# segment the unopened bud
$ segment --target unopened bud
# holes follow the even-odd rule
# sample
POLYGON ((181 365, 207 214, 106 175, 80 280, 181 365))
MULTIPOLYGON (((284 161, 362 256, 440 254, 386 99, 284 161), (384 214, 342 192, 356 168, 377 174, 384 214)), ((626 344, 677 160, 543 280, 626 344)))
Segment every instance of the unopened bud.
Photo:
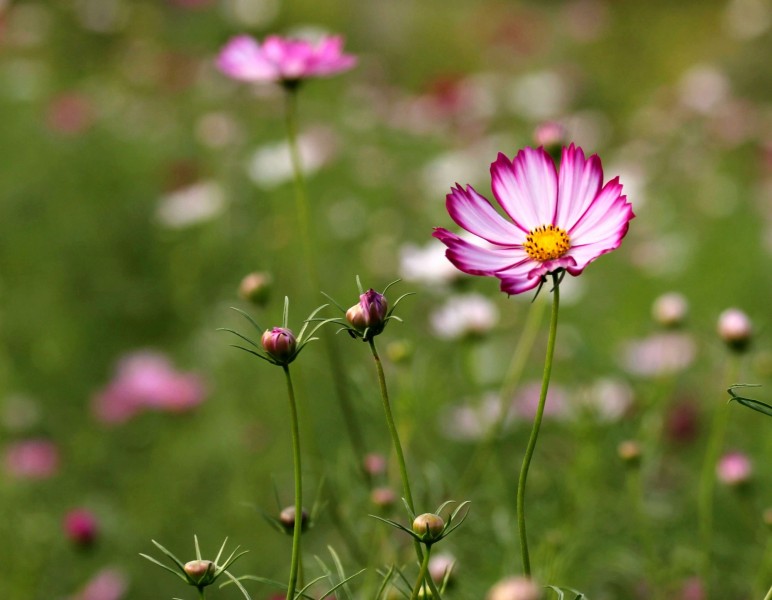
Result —
POLYGON ((445 527, 445 523, 441 516, 431 513, 425 513, 416 517, 413 522, 412 527, 413 532, 417 534, 423 542, 429 542, 437 540, 441 535, 445 527))
POLYGON ((349 308, 346 314, 346 318, 351 325, 360 332, 364 332, 368 328, 372 330, 372 335, 376 335, 382 331, 388 311, 388 302, 385 296, 370 288, 368 291, 360 295, 360 299, 359 303, 349 308))
POLYGON ((216 570, 215 564, 211 561, 207 560, 194 560, 184 564, 184 570, 186 574, 195 585, 203 586, 212 583, 215 570, 216 570))
MULTIPOLYGON (((279 521, 286 531, 290 532, 294 531, 296 516, 296 511, 295 506, 288 506, 281 511, 279 517, 279 521)), ((305 509, 301 509, 301 531, 305 531, 308 527, 309 515, 305 509)))
POLYGON ((619 443, 617 450, 619 456, 627 465, 636 466, 640 463, 642 451, 639 442, 632 440, 627 440, 619 443))
POLYGON ((273 358, 282 363, 286 363, 294 356, 296 347, 296 339, 292 331, 286 328, 275 327, 265 331, 262 336, 261 341, 263 347, 268 354, 273 358))
POLYGON ((740 352, 746 350, 751 340, 752 334, 752 325, 748 316, 741 310, 735 308, 731 308, 722 312, 719 317, 717 329, 719 335, 726 344, 733 350, 740 352))
POLYGON ((752 475, 752 464, 749 458, 745 454, 738 452, 730 452, 721 457, 716 466, 716 473, 718 478, 723 484, 734 487, 741 486, 749 481, 752 475))
POLYGON ((566 140, 567 134, 565 127, 557 122, 551 121, 547 121, 537 126, 532 135, 537 146, 543 146, 545 150, 556 161, 560 159, 561 149, 566 140))
POLYGON ((430 559, 428 567, 429 574, 434 582, 439 585, 443 583, 447 577, 448 584, 452 581, 452 573, 454 572, 456 563, 455 559, 452 555, 445 553, 433 555, 430 559))
POLYGON ((266 273, 257 272, 253 272, 244 277, 239 286, 239 296, 243 299, 256 305, 261 306, 265 304, 269 298, 272 279, 270 275, 266 273))
POLYGON ((377 476, 382 475, 386 472, 387 462, 386 458, 384 455, 377 453, 370 453, 365 456, 363 463, 364 469, 367 474, 371 476, 377 476))
POLYGON ((652 307, 652 315, 655 321, 666 328, 674 328, 683 324, 688 312, 688 304, 686 299, 683 295, 676 292, 671 292, 659 296, 655 301, 652 307))
POLYGON ((489 591, 485 600, 540 600, 542 596, 540 587, 530 579, 525 577, 515 576, 503 580, 494 585, 489 591))
POLYGON ((73 544, 82 547, 87 547, 92 545, 95 541, 99 532, 99 527, 96 517, 89 511, 85 509, 73 509, 64 517, 64 529, 67 536, 73 544))
POLYGON ((372 503, 381 508, 387 508, 393 505, 397 499, 397 495, 391 488, 385 487, 377 487, 372 490, 370 496, 372 503))

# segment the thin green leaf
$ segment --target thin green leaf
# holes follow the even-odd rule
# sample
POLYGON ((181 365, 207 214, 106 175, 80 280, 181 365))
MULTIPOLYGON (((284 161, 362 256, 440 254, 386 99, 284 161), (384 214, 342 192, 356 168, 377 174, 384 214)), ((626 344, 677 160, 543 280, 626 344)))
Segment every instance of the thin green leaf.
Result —
POLYGON ((221 545, 221 546, 214 560, 215 565, 218 565, 222 554, 226 545, 228 538, 229 537, 226 537, 221 545))
POLYGON ((156 559, 146 554, 141 553, 139 555, 160 567, 172 573, 180 578, 187 583, 187 579, 184 575, 168 566, 162 563, 156 559))
MULTIPOLYGON (((330 573, 328 572, 316 578, 311 581, 300 590, 296 591, 296 598, 298 597, 305 596, 305 592, 311 587, 318 582, 329 577, 330 573)), ((318 561, 318 557, 317 558, 318 561)))
POLYGON ((343 580, 325 592, 321 597, 322 599, 327 597, 338 589, 343 587, 344 591, 349 599, 351 596, 346 592, 345 592, 347 583, 368 569, 364 568, 343 580))
MULTIPOLYGON (((328 545, 327 548, 331 556, 337 572, 339 579, 343 581, 347 581, 346 575, 342 563, 339 558, 333 547, 328 545)), ((350 589, 345 584, 342 590, 346 597, 352 600, 350 589)), ((343 584, 339 584, 336 588, 340 586, 343 584)), ((329 591, 325 596, 329 595, 329 591)))
POLYGON ((359 275, 356 275, 356 282, 358 290, 360 295, 364 293, 364 292, 359 275))
POLYGON ((289 304, 289 300, 287 296, 286 295, 284 301, 283 314, 282 323, 283 323, 282 327, 287 329, 288 325, 288 318, 289 304))
POLYGON ((385 592, 388 585, 394 573, 395 567, 392 565, 387 573, 383 576, 383 580, 381 585, 378 590, 376 595, 375 600, 380 600, 381 596, 385 592))
POLYGON ((735 396, 729 400, 731 401, 735 401, 742 405, 761 413, 772 417, 772 406, 763 402, 756 400, 742 397, 738 396, 735 396))
MULTIPOLYGON (((302 340, 304 334, 308 326, 310 321, 312 321, 317 313, 328 306, 328 304, 323 304, 315 309, 304 322, 299 333, 297 337, 298 341, 302 340)), ((312 335, 321 325, 320 323, 310 335, 312 335)))
POLYGON ((345 314, 346 310, 344 307, 343 307, 338 303, 330 296, 324 292, 321 292, 323 296, 325 296, 331 303, 345 314))
POLYGON ((227 571, 224 571, 225 575, 233 582, 242 593, 247 600, 251 600, 251 598, 246 590, 237 578, 227 571))
MULTIPOLYGON (((196 553, 196 557, 198 560, 202 560, 202 556, 200 551, 199 542, 196 534, 194 534, 194 544, 196 553)), ((215 565, 216 563, 218 561, 215 561, 215 565)))
POLYGON ((151 542, 177 565, 180 569, 184 571, 184 565, 176 556, 155 540, 151 540, 151 542))
POLYGON ((402 525, 394 521, 380 517, 379 516, 370 514, 369 516, 386 523, 403 531, 414 537, 415 537, 414 532, 408 529, 402 525))
POLYGON ((439 515, 440 515, 443 509, 447 506, 451 504, 455 504, 457 502, 453 500, 448 500, 444 502, 436 509, 435 513, 439 515))
POLYGON ((235 307, 231 307, 231 309, 237 312, 247 319, 253 326, 262 336, 263 330, 254 320, 249 314, 244 311, 240 309, 235 307))
POLYGON ((414 292, 409 292, 402 295, 393 303, 391 311, 390 310, 389 315, 393 312, 401 301, 405 298, 417 294, 414 292))
POLYGON ((397 279, 393 281, 386 285, 382 292, 383 295, 385 295, 389 288, 397 283, 398 283, 402 280, 401 279, 397 279))
POLYGON ((231 344, 230 346, 234 348, 240 349, 251 354, 272 364, 276 364, 273 361, 268 358, 267 357, 260 354, 249 349, 237 345, 231 344))
POLYGON ((233 334, 237 336, 248 343, 257 348, 260 348, 260 346, 252 340, 232 329, 223 327, 216 330, 219 331, 225 331, 233 334))

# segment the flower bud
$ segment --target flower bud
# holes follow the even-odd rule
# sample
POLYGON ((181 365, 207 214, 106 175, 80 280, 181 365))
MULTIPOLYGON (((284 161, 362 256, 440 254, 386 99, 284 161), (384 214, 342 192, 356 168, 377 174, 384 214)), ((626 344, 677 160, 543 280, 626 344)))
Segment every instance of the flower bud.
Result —
POLYGON ((686 298, 682 295, 676 292, 671 292, 659 296, 655 301, 652 307, 652 315, 655 321, 666 328, 674 328, 683 324, 688 312, 688 304, 686 298))
POLYGON ((493 586, 489 591, 485 600, 539 600, 542 596, 540 587, 529 578, 519 576, 515 576, 504 579, 493 586))
POLYGON ((721 313, 719 317, 717 330, 719 335, 726 344, 734 351, 741 352, 748 348, 752 335, 752 325, 748 316, 741 310, 734 308, 729 308, 721 313))
POLYGON ((85 509, 74 509, 67 513, 63 523, 65 532, 69 540, 74 544, 81 547, 87 547, 93 544, 98 534, 98 524, 94 515, 89 511, 85 509))
POLYGON ((258 272, 253 272, 244 277, 239 286, 239 296, 243 299, 256 305, 261 306, 266 303, 270 294, 270 290, 272 281, 270 274, 258 272))
POLYGON ((639 442, 632 440, 627 440, 620 443, 617 450, 620 458, 627 464, 631 466, 636 466, 640 463, 642 451, 639 442))
POLYGON ((721 457, 716 466, 716 473, 718 478, 723 484, 734 487, 740 486, 746 483, 750 480, 752 473, 752 464, 749 458, 745 454, 738 452, 730 452, 721 457))
MULTIPOLYGON (((296 512, 295 505, 287 506, 280 512, 279 521, 286 531, 290 533, 294 531, 296 512)), ((309 516, 305 509, 301 509, 301 531, 305 531, 308 528, 309 516)))
POLYGON ((546 151, 555 161, 559 161, 561 157, 561 148, 566 143, 567 133, 566 128, 562 125, 554 121, 546 121, 537 126, 533 133, 533 139, 537 146, 543 146, 546 151))
POLYGON ((289 362, 295 354, 296 344, 296 339, 292 331, 286 328, 275 327, 265 331, 262 336, 261 341, 263 347, 270 356, 279 362, 285 364, 289 362))
POLYGON ((441 535, 445 527, 445 521, 438 515, 430 513, 425 513, 416 517, 413 522, 412 527, 413 532, 417 534, 423 542, 431 542, 437 540, 441 535))
POLYGON ((452 574, 455 570, 456 559, 451 555, 446 553, 441 553, 432 556, 429 561, 428 570, 432 579, 437 585, 441 585, 447 576, 449 584, 452 580, 452 574))
POLYGON ((360 300, 358 304, 351 307, 346 313, 346 318, 353 327, 361 332, 368 328, 372 330, 372 335, 376 335, 382 331, 388 311, 388 303, 386 297, 372 289, 370 289, 360 296, 360 300))
POLYGON ((397 499, 396 493, 390 487, 376 487, 371 491, 370 498, 373 504, 380 508, 387 508, 393 505, 397 499))
POLYGON ((190 579, 194 585, 201 586, 209 585, 214 580, 213 576, 216 569, 215 565, 212 561, 206 560, 194 560, 186 563, 183 568, 185 573, 190 579))
POLYGON ((382 475, 386 473, 387 463, 387 459, 383 454, 375 453, 369 453, 364 457, 363 466, 366 473, 373 477, 382 475))

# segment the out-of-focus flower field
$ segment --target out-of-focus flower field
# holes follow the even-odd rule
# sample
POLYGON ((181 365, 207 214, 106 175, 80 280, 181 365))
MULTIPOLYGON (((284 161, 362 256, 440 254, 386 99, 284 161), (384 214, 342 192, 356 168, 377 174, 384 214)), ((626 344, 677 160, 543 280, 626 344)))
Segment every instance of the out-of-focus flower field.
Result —
MULTIPOLYGON (((439 549, 457 561, 447 599, 483 598, 498 580, 518 573, 520 559, 514 505, 518 474, 538 396, 546 341, 549 289, 507 298, 494 278, 470 277, 452 267, 431 230, 453 226, 444 206, 452 185, 468 183, 490 198, 489 163, 539 141, 545 123, 603 161, 604 182, 618 175, 636 216, 620 249, 591 264, 580 278, 565 277, 552 385, 526 496, 535 579, 578 589, 592 599, 761 600, 772 583, 772 418, 726 401, 731 383, 761 384, 742 393, 772 402, 772 6, 768 0, 349 1, 213 0, 0 0, 0 596, 5 600, 119 600, 123 598, 193 598, 195 590, 140 557, 157 540, 186 561, 195 558, 193 534, 212 555, 223 542, 250 550, 229 571, 285 581, 292 542, 269 523, 293 498, 289 416, 282 372, 229 346, 235 341, 222 327, 245 331, 248 324, 231 306, 246 311, 265 328, 280 324, 285 295, 293 328, 330 296, 346 307, 358 302, 357 280, 379 290, 397 278, 389 298, 412 292, 378 340, 420 513, 451 499, 471 502, 468 520, 439 549), (236 83, 216 69, 215 56, 234 34, 341 35, 359 64, 348 73, 304 83, 298 99, 300 146, 307 179, 321 289, 312 289, 303 265, 280 86, 236 83), (713 491, 709 570, 698 515, 708 439, 720 410, 728 417, 713 491), (716 331, 720 313, 734 307, 749 315, 754 333, 746 352, 732 352, 716 331), (250 304, 238 291, 244 277, 255 271, 268 286, 266 302, 250 304), (533 334, 533 344, 517 355, 523 336, 533 334)), ((367 567, 349 586, 353 598, 371 599, 390 563, 417 573, 409 538, 367 515, 407 520, 367 345, 327 325, 316 335, 330 338, 344 368, 353 411, 342 415, 323 342, 312 342, 293 366, 300 407, 306 498, 314 523, 302 539, 308 580, 322 572, 313 555, 331 565, 331 545, 350 574, 367 567), (358 426, 359 443, 350 440, 351 420, 358 426)), ((261 582, 243 582, 255 600, 282 594, 261 582)), ((239 597, 234 586, 210 592, 211 598, 239 597)))

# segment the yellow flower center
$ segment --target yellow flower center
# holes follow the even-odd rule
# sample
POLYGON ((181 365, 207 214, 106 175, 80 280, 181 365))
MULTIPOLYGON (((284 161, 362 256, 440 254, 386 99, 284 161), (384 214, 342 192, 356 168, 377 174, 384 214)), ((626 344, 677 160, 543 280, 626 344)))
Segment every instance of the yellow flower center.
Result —
POLYGON ((551 225, 543 225, 530 231, 523 246, 529 256, 536 261, 543 262, 559 258, 565 254, 570 248, 570 240, 567 232, 562 229, 551 225))

